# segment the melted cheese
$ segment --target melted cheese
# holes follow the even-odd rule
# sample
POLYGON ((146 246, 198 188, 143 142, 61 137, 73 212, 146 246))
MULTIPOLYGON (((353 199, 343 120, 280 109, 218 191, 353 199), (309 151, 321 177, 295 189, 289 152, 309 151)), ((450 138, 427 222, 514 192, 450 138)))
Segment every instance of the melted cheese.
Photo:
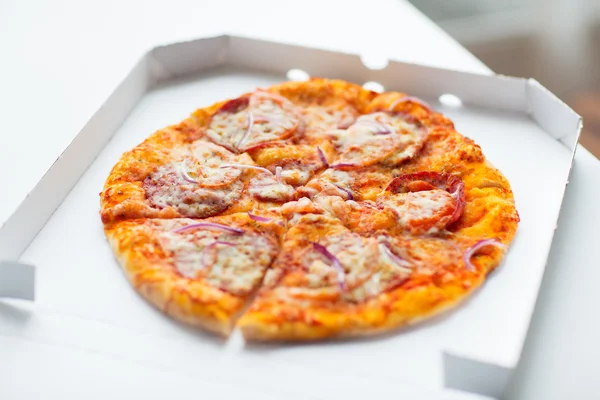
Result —
POLYGON ((298 118, 294 115, 290 101, 282 104, 262 92, 257 92, 251 96, 249 106, 245 109, 235 113, 229 112, 219 112, 214 115, 206 132, 207 136, 217 143, 233 150, 244 151, 257 145, 281 139, 298 124, 298 118))
MULTIPOLYGON (((359 303, 380 294, 404 281, 412 273, 409 269, 396 265, 381 249, 382 245, 374 238, 364 238, 352 232, 340 235, 324 238, 320 243, 326 247, 328 251, 336 257, 343 269, 343 282, 341 286, 339 272, 332 262, 317 251, 311 248, 306 248, 299 256, 305 271, 301 277, 301 286, 295 279, 296 284, 274 292, 283 300, 298 298, 315 298, 319 299, 341 297, 344 301, 359 303)), ((282 273, 273 273, 267 275, 266 283, 273 285, 277 283, 282 273)))
POLYGON ((274 176, 268 176, 264 173, 262 176, 252 179, 249 184, 248 192, 253 196, 262 200, 281 202, 289 201, 293 197, 295 190, 292 186, 281 182, 277 182, 274 176))
POLYGON ((303 117, 308 129, 321 132, 336 129, 342 125, 349 125, 355 120, 358 114, 351 106, 347 105, 335 107, 329 107, 313 104, 312 104, 302 108, 303 117))
POLYGON ((345 130, 336 130, 329 133, 335 140, 335 144, 341 154, 335 164, 352 164, 356 166, 367 166, 384 160, 388 163, 395 165, 415 155, 420 150, 424 143, 427 131, 421 126, 407 122, 399 115, 390 115, 380 112, 360 116, 352 126, 345 130))
POLYGON ((259 283, 265 270, 271 262, 276 252, 273 244, 263 236, 248 232, 243 235, 237 235, 226 233, 219 233, 207 230, 197 230, 189 234, 168 232, 162 233, 161 240, 163 247, 173 253, 175 268, 184 276, 191 279, 204 279, 212 286, 219 288, 236 295, 245 295, 251 292, 259 283), (211 246, 216 241, 231 243, 233 245, 223 245, 219 244, 211 246))
POLYGON ((354 179, 348 172, 334 169, 327 169, 317 178, 309 182, 301 191, 308 194, 311 198, 321 196, 338 196, 344 199, 349 199, 350 197, 349 193, 353 193, 352 186, 354 179))
POLYGON ((455 207, 455 201, 449 193, 443 190, 435 189, 435 190, 397 194, 383 197, 378 199, 378 203, 391 208, 397 217, 397 223, 403 227, 410 228, 418 224, 423 224, 422 230, 426 230, 427 233, 434 233, 442 230, 449 221, 449 219, 455 207))
POLYGON ((162 208, 172 207, 182 215, 192 217, 205 217, 213 215, 224 210, 240 198, 244 185, 239 181, 234 181, 230 185, 216 188, 204 187, 198 184, 185 181, 178 172, 179 164, 175 163, 161 166, 144 181, 144 187, 149 203, 155 207, 162 208))

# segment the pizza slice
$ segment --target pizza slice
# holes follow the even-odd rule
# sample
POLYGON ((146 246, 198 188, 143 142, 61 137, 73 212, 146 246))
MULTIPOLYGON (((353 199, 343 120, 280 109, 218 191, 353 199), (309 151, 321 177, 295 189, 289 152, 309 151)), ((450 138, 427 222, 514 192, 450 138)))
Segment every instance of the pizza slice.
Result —
POLYGON ((282 212, 289 225, 282 244, 281 251, 268 272, 256 299, 238 322, 238 326, 247 340, 262 341, 282 340, 289 341, 321 340, 326 338, 363 336, 383 333, 427 318, 454 306, 485 280, 488 269, 479 267, 480 260, 470 259, 481 252, 491 260, 496 260, 504 254, 505 249, 500 243, 488 242, 467 249, 469 243, 440 237, 415 237, 409 234, 392 236, 383 231, 377 231, 370 235, 362 235, 348 229, 320 205, 305 198, 282 207, 282 212), (465 259, 466 250, 470 257, 465 259))
POLYGON ((127 277, 136 291, 163 312, 183 322, 203 328, 224 336, 229 334, 245 304, 261 282, 265 272, 279 251, 279 241, 283 228, 282 219, 275 213, 263 213, 259 215, 243 213, 201 220, 183 219, 141 219, 119 222, 106 227, 105 232, 115 254, 127 277))
POLYGON ((123 156, 121 161, 114 169, 101 194, 101 215, 103 222, 108 223, 125 219, 144 218, 205 218, 220 214, 228 214, 273 207, 294 197, 295 188, 287 183, 280 175, 275 165, 270 169, 257 166, 247 154, 236 154, 214 143, 201 139, 188 143, 172 143, 170 148, 160 147, 160 143, 154 144, 156 137, 161 137, 166 134, 160 131, 157 135, 123 156), (161 154, 153 163, 148 161, 148 157, 140 156, 140 152, 161 154))

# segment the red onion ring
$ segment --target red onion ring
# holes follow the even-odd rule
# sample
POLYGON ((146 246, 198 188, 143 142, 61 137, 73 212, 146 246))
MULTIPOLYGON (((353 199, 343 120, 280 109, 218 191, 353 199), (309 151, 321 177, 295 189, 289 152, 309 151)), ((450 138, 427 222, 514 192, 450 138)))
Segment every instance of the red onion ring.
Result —
POLYGON ((322 163, 324 164, 325 168, 329 168, 329 164, 323 152, 320 147, 317 147, 317 149, 318 155, 322 163))
POLYGON ((256 166, 243 164, 224 164, 220 165, 220 168, 231 168, 250 169, 257 170, 263 172, 265 172, 271 175, 272 175, 271 171, 263 167, 256 166))
POLYGON ((337 163, 339 164, 334 164, 330 165, 330 167, 335 169, 336 168, 353 167, 354 167, 357 165, 353 163, 337 163))
POLYGON ((412 269, 412 264, 406 260, 397 255, 393 253, 389 247, 385 244, 381 243, 380 246, 383 250, 387 257, 399 267, 401 268, 412 269))
POLYGON ((203 222, 201 223, 197 223, 184 226, 173 230, 174 233, 178 233, 192 229, 200 228, 215 229, 220 230, 231 233, 238 234, 243 234, 244 230, 239 229, 230 227, 225 225, 214 223, 203 222))
POLYGON ((353 194, 351 190, 347 189, 335 184, 333 184, 335 187, 344 192, 348 195, 348 199, 346 200, 354 200, 354 198, 353 194))
POLYGON ((272 220, 272 218, 269 218, 252 214, 249 212, 247 212, 247 213, 250 218, 251 219, 258 222, 268 222, 272 220))
POLYGON ((281 166, 277 166, 275 170, 276 170, 275 176, 278 183, 282 183, 281 178, 282 167, 281 166))
POLYGON ((236 145, 236 148, 239 149, 250 133, 253 125, 254 123, 254 116, 252 112, 248 111, 247 116, 248 126, 245 132, 240 139, 236 145))
POLYGON ((405 96, 396 100, 389 106, 388 110, 393 112, 395 108, 399 103, 408 101, 413 102, 421 106, 429 111, 433 111, 430 105, 424 101, 416 97, 410 96, 405 96))
POLYGON ((185 169, 183 165, 179 165, 178 170, 178 171, 183 179, 188 182, 191 183, 198 184, 199 182, 189 175, 188 171, 185 169))
POLYGON ((463 255, 463 259, 465 264, 466 269, 470 271, 476 271, 475 267, 470 261, 473 256, 482 248, 488 246, 493 246, 503 251, 506 250, 506 246, 496 239, 492 238, 478 241, 475 245, 471 246, 463 255))
POLYGON ((202 268, 207 268, 208 266, 208 262, 206 259, 209 249, 215 248, 218 245, 234 246, 236 244, 229 242, 219 241, 215 241, 204 248, 201 255, 200 260, 201 258, 201 264, 202 268))
POLYGON ((312 242, 314 249, 328 259, 332 266, 336 269, 337 275, 338 284, 340 288, 340 290, 344 291, 346 290, 345 277, 345 272, 343 267, 339 260, 333 254, 328 251, 326 247, 316 242, 312 242))
POLYGON ((373 134, 378 135, 385 135, 393 133, 393 129, 382 123, 378 121, 370 119, 358 119, 354 125, 363 125, 374 129, 373 134))

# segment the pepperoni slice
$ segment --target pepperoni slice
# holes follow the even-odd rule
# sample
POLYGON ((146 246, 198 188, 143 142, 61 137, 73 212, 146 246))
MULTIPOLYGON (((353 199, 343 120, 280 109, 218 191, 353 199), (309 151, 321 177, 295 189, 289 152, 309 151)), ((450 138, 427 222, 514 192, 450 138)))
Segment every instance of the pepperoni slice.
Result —
POLYGON ((401 175, 390 182, 386 188, 386 192, 397 193, 402 193, 415 192, 437 188, 448 192, 456 202, 456 208, 449 224, 459 219, 463 212, 465 207, 464 182, 459 178, 453 175, 445 173, 441 173, 430 171, 419 172, 401 175))
POLYGON ((361 115, 347 130, 336 130, 328 133, 334 138, 340 156, 331 167, 339 169, 349 169, 369 166, 380 162, 384 162, 389 165, 396 165, 415 156, 424 145, 428 132, 427 128, 412 116, 400 113, 384 112, 376 112, 371 114, 361 115))
MULTIPOLYGON (((242 172, 237 168, 221 168, 222 165, 237 162, 237 158, 234 154, 219 146, 209 142, 196 142, 193 147, 193 153, 196 162, 193 166, 193 171, 188 170, 188 174, 193 174, 197 176, 196 180, 200 186, 210 188, 219 188, 229 186, 239 178, 242 172)), ((189 168, 185 164, 181 168, 189 168)))
POLYGON ((244 186, 242 182, 238 180, 227 186, 219 188, 208 188, 186 181, 181 177, 174 164, 169 164, 161 167, 146 178, 142 185, 145 191, 147 199, 150 205, 159 209, 172 208, 183 216, 202 218, 215 215, 223 211, 240 199, 244 186))
POLYGON ((389 207, 394 211, 399 225, 415 234, 425 234, 438 232, 457 220, 462 214, 465 205, 464 192, 464 183, 458 178, 449 174, 425 171, 416 173, 403 175, 393 180, 385 190, 385 194, 377 199, 377 205, 389 207))
POLYGON ((143 182, 142 186, 145 191, 147 200, 152 206, 160 209, 171 208, 182 216, 201 218, 214 215, 225 210, 241 197, 244 185, 240 180, 241 172, 238 168, 221 168, 222 164, 243 161, 244 156, 249 159, 246 155, 236 156, 219 146, 209 142, 197 142, 192 145, 192 151, 177 149, 174 153, 174 158, 182 160, 161 166, 150 174, 143 182))
POLYGON ((269 92, 259 90, 250 95, 246 95, 236 99, 231 100, 223 105, 212 117, 206 134, 212 141, 223 146, 232 151, 241 152, 287 139, 294 134, 300 124, 300 119, 292 103, 283 97, 269 92))

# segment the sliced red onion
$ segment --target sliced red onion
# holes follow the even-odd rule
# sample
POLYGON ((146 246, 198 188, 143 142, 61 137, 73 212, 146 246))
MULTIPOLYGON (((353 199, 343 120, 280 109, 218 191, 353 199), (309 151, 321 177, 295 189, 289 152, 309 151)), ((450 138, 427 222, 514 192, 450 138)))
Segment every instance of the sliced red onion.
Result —
POLYGON ((252 214, 249 212, 247 213, 250 218, 251 219, 258 222, 268 222, 272 220, 272 218, 269 218, 252 214))
POLYGON ((278 183, 282 183, 281 178, 282 167, 281 166, 277 166, 275 176, 276 176, 276 180, 278 183))
POLYGON ((198 228, 215 229, 220 230, 231 233, 238 234, 243 234, 244 230, 239 229, 230 227, 225 225, 214 223, 203 222, 201 223, 197 223, 184 226, 173 230, 174 233, 178 233, 189 230, 198 228))
POLYGON ((338 185, 334 184, 335 187, 344 192, 348 195, 348 200, 354 200, 354 197, 352 191, 348 189, 342 187, 338 185))
POLYGON ((333 254, 328 251, 326 247, 316 242, 312 242, 312 244, 316 251, 317 251, 325 257, 326 257, 331 264, 336 270, 337 274, 338 285, 342 291, 346 290, 345 277, 345 272, 343 267, 339 260, 333 254))
POLYGON ((370 201, 362 201, 364 202, 360 202, 360 204, 376 210, 380 210, 378 206, 370 201))
POLYGON ((245 132, 244 133, 236 145, 236 148, 239 149, 251 132, 252 127, 254 123, 254 116, 252 112, 248 111, 247 113, 247 117, 248 125, 245 132))
POLYGON ((413 102, 420 105, 429 111, 433 110, 432 109, 430 105, 424 101, 416 97, 410 96, 405 96, 396 100, 389 106, 388 110, 393 112, 395 108, 399 103, 409 101, 413 102))
POLYGON ((317 147, 317 149, 318 155, 322 163, 324 164, 325 168, 329 168, 329 164, 323 152, 320 147, 317 147))
POLYGON ((383 250, 387 257, 399 267, 402 268, 412 269, 412 264, 406 260, 400 257, 393 253, 389 247, 385 244, 381 244, 380 246, 383 250))
POLYGON ((497 239, 492 238, 478 241, 475 245, 471 246, 463 255, 463 259, 465 264, 466 269, 470 271, 475 271, 475 267, 470 260, 478 251, 484 247, 488 246, 492 246, 497 248, 503 251, 506 249, 505 245, 498 241, 497 239))
POLYGON ((204 248, 201 255, 200 260, 201 258, 201 264, 202 268, 207 268, 209 265, 209 260, 206 259, 209 251, 214 248, 218 245, 230 246, 234 246, 235 244, 230 242, 220 241, 215 241, 204 248))
POLYGON ((188 171, 186 169, 183 165, 179 165, 178 171, 183 179, 188 182, 192 183, 197 184, 200 182, 198 181, 189 175, 188 171))
POLYGON ((271 175, 272 175, 271 171, 263 167, 256 166, 243 164, 224 164, 220 165, 220 168, 231 168, 248 169, 259 170, 257 171, 265 172, 271 175))
POLYGON ((353 167, 354 167, 357 165, 353 163, 336 163, 338 164, 334 164, 330 165, 330 167, 335 169, 336 168, 353 167))
POLYGON ((382 135, 391 134, 394 130, 387 125, 373 119, 360 119, 353 125, 363 125, 371 128, 375 131, 371 132, 376 135, 382 135))

